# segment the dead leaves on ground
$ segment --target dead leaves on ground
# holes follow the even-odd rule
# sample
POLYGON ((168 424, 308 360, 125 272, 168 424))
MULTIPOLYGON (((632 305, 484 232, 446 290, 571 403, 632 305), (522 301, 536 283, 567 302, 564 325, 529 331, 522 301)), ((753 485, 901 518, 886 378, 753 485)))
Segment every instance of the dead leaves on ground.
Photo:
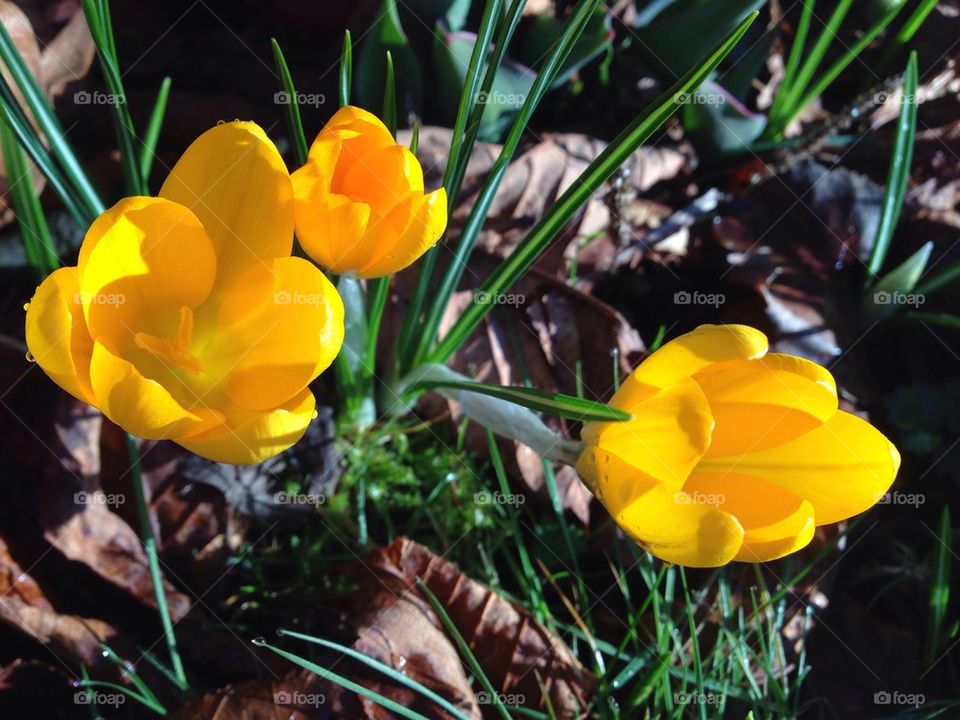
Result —
MULTIPOLYGON (((471 683, 455 644, 423 594, 415 587, 418 577, 436 595, 500 696, 526 708, 544 710, 548 700, 558 718, 582 718, 597 681, 560 639, 534 620, 531 615, 484 585, 463 575, 457 567, 414 541, 401 537, 388 547, 373 552, 343 568, 341 576, 353 582, 353 590, 339 601, 347 631, 353 635, 353 648, 401 672, 446 699, 469 718, 487 717, 492 708, 482 689, 471 683)), ((368 720, 385 720, 393 716, 380 706, 341 687, 300 671, 281 677, 234 686, 208 694, 173 716, 178 720, 213 717, 230 720, 288 717, 271 705, 274 696, 293 701, 290 717, 338 717, 368 720), (307 706, 310 697, 324 699, 314 708, 307 706)), ((286 650, 306 657, 428 718, 450 718, 446 711, 408 688, 395 683, 376 671, 331 651, 312 653, 314 647, 290 638, 283 641, 286 650)))

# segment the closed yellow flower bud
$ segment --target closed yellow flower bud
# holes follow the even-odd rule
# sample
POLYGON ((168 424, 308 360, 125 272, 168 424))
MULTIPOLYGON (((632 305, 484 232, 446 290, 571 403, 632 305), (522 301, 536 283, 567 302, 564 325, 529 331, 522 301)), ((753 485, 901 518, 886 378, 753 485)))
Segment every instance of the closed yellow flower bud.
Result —
POLYGON ((215 127, 198 138, 179 160, 156 197, 127 197, 102 214, 89 228, 82 244, 77 267, 60 268, 43 281, 29 304, 26 319, 26 343, 39 366, 66 391, 96 407, 125 430, 143 438, 170 439, 208 459, 240 464, 259 462, 289 447, 302 436, 313 416, 315 400, 307 385, 333 361, 344 339, 343 305, 334 287, 311 262, 291 256, 293 233, 293 195, 290 177, 276 148, 256 124, 234 121, 215 127))
POLYGON ((307 163, 293 174, 297 236, 304 249, 318 264, 336 274, 351 272, 362 278, 374 278, 392 274, 412 264, 441 237, 447 222, 447 198, 443 187, 425 194, 422 170, 418 160, 408 148, 397 144, 388 129, 372 113, 347 105, 332 117, 311 146, 307 163))
POLYGON ((894 481, 901 460, 895 447, 867 421, 839 409, 835 380, 824 367, 792 355, 767 353, 767 338, 756 329, 737 325, 705 325, 666 344, 639 365, 609 403, 634 415, 632 420, 620 423, 588 422, 581 435, 587 446, 576 465, 579 473, 625 532, 644 548, 665 561, 696 567, 720 566, 732 560, 754 562, 771 560, 801 549, 812 539, 816 526, 836 522, 865 511, 880 500, 894 481))

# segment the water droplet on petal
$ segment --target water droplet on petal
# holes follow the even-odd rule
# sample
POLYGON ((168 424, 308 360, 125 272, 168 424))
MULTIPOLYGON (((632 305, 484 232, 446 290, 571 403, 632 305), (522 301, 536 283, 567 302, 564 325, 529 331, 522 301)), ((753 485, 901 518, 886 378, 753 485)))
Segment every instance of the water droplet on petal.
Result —
POLYGON ((27 362, 32 363, 36 362, 36 359, 31 352, 27 351, 25 355, 25 358, 27 362))
POLYGON ((316 420, 319 416, 319 412, 316 410, 314 410, 312 414, 312 420, 316 420))
POLYGON ((29 308, 30 307, 30 303, 28 302, 26 303, 24 303, 23 308, 24 311, 27 311, 29 308))
POLYGON ((25 575, 20 575, 19 577, 18 575, 17 582, 20 583, 21 583, 25 581, 26 577, 25 575))

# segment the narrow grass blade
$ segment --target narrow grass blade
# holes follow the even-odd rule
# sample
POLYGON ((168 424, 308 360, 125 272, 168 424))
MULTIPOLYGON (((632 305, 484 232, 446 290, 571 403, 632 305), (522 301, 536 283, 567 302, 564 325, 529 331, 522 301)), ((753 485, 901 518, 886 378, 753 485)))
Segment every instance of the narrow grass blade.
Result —
MULTIPOLYGON (((0 23, 0 57, 23 96, 29 109, 50 145, 73 189, 82 201, 86 212, 93 218, 104 211, 104 205, 66 139, 66 135, 63 129, 4 26, 0 23)), ((11 93, 4 93, 4 100, 9 106, 17 104, 11 93)), ((35 138, 35 134, 31 129, 29 134, 35 138)), ((12 111, 8 107, 8 119, 12 111)), ((31 128, 28 122, 23 128, 31 128)), ((19 131, 18 136, 24 142, 19 131)), ((34 156, 34 161, 40 164, 34 156)), ((3 85, 7 85, 4 78, 3 85)))
MULTIPOLYGON (((582 0, 567 21, 554 49, 537 74, 536 79, 515 120, 495 164, 491 169, 461 233, 455 253, 446 269, 438 289, 434 294, 412 357, 411 366, 415 366, 435 340, 443 314, 464 273, 470 256, 497 191, 535 110, 550 87, 586 26, 589 19, 598 4, 598 0, 582 0)), ((479 116, 475 119, 479 125, 479 116)))
POLYGON ((128 106, 117 59, 108 6, 106 2, 94 0, 80 0, 95 45, 101 68, 111 96, 110 107, 118 143, 121 162, 127 193, 131 195, 147 195, 145 180, 141 172, 140 153, 137 147, 139 142, 128 106))
POLYGON ((51 159, 26 116, 15 99, 11 89, 4 78, 0 74, 0 116, 9 127, 20 145, 38 168, 64 204, 68 211, 81 227, 87 227, 96 216, 76 193, 75 189, 66 182, 59 169, 51 159))
POLYGON ((340 108, 349 105, 351 92, 352 78, 352 37, 349 30, 345 30, 340 62, 339 65, 339 74, 338 91, 340 108))
POLYGON ((41 278, 58 268, 60 264, 33 182, 33 176, 23 151, 6 122, 0 119, 0 145, 2 149, 8 188, 8 196, 12 199, 27 260, 41 278))
POLYGON ((416 578, 416 585, 426 598, 441 621, 447 634, 453 639, 463 659, 480 684, 488 694, 501 718, 505 720, 511 720, 511 717, 500 698, 500 694, 494 687, 477 659, 442 605, 433 593, 420 578, 416 578))
POLYGON ((841 25, 852 5, 854 0, 840 0, 837 4, 815 42, 809 54, 801 65, 791 86, 788 91, 783 104, 783 111, 787 118, 783 123, 783 128, 789 123, 789 119, 795 112, 798 104, 812 81, 814 76, 830 47, 836 40, 841 25))
POLYGON ((893 150, 877 231, 868 261, 868 283, 880 273, 889 250, 902 207, 910 174, 917 123, 917 92, 918 78, 917 55, 914 51, 910 56, 903 80, 902 91, 903 97, 894 141, 893 150))
POLYGON ((851 47, 847 48, 835 62, 828 69, 803 95, 788 111, 788 121, 794 117, 815 98, 821 95, 865 48, 883 31, 902 10, 905 4, 896 4, 856 41, 851 47))
MULTIPOLYGON (((505 57, 507 48, 521 19, 526 0, 514 0, 505 20, 501 22, 494 43, 493 48, 477 97, 487 97, 492 89, 497 75, 505 57)), ((461 155, 449 179, 449 185, 443 185, 450 192, 458 195, 464 179, 471 152, 478 134, 485 108, 484 103, 476 102, 470 112, 465 128, 464 147, 470 149, 461 155)))
POLYGON ((306 163, 308 152, 308 146, 305 136, 299 108, 298 95, 282 51, 276 39, 271 37, 271 43, 275 65, 281 81, 283 91, 275 96, 283 103, 285 117, 293 148, 294 156, 298 167, 306 163))
POLYGON ((384 92, 384 96, 383 122, 391 133, 395 138, 397 129, 397 112, 396 89, 395 71, 392 53, 388 50, 386 53, 386 70, 384 92))
MULTIPOLYGON (((529 232, 517 248, 483 283, 481 290, 495 296, 508 288, 526 272, 562 230, 567 223, 589 198, 625 161, 650 136, 678 109, 677 96, 698 88, 739 41, 758 14, 752 13, 697 67, 681 79, 607 146, 562 196, 554 203, 529 232)), ((429 362, 443 362, 463 343, 494 305, 488 304, 471 304, 464 312, 434 351, 428 355, 429 362)))
POLYGON ((353 692, 365 697, 390 711, 410 720, 429 720, 429 718, 411 710, 378 693, 363 686, 317 664, 258 639, 253 641, 256 646, 265 648, 329 681, 336 683, 353 692))
POLYGON ((924 0, 915 8, 913 12, 898 32, 895 41, 897 45, 903 45, 911 40, 919 28, 937 5, 937 0, 924 0))
POLYGON ((483 383, 466 381, 460 382, 452 381, 423 381, 414 386, 425 389, 448 388, 478 393, 502 399, 533 410, 583 422, 594 421, 626 421, 632 419, 632 415, 626 412, 603 404, 580 398, 537 388, 492 385, 483 383))
POLYGON ((924 665, 929 668, 936 659, 945 639, 944 630, 950 595, 950 566, 952 555, 951 525, 949 507, 945 506, 941 514, 937 534, 937 542, 934 548, 929 601, 929 609, 926 639, 924 650, 924 665))
POLYGON ((289 630, 280 629, 276 633, 283 638, 288 636, 328 648, 348 656, 383 674, 395 682, 411 689, 450 713, 454 717, 463 720, 469 720, 462 710, 425 686, 417 682, 402 672, 350 647, 335 642, 289 630))
POLYGON ((172 81, 168 75, 163 80, 158 91, 157 97, 150 115, 144 136, 140 156, 140 172, 148 189, 150 176, 161 129, 165 117, 172 81))
MULTIPOLYGON (((467 122, 479 100, 478 91, 481 80, 481 69, 497 24, 502 12, 503 0, 488 0, 484 8, 475 43, 465 76, 464 86, 460 97, 442 184, 446 188, 448 204, 448 215, 452 215, 459 194, 450 181, 456 176, 459 163, 466 162, 472 150, 472 143, 467 145, 465 133, 467 122)), ((398 349, 402 368, 410 367, 409 359, 414 350, 414 334, 419 328, 423 307, 433 275, 441 245, 445 242, 445 235, 423 257, 420 263, 418 279, 398 335, 398 349)))
MULTIPOLYGON (((529 589, 529 595, 530 605, 537 620, 542 623, 546 622, 549 615, 549 609, 543 596, 543 591, 538 575, 535 571, 528 552, 524 544, 518 521, 514 515, 508 513, 507 518, 511 528, 511 533, 517 548, 517 552, 529 589)), ((502 458, 493 431, 485 429, 487 444, 490 453, 491 463, 501 491, 505 496, 509 496, 511 491, 502 458)))
POLYGON ((775 118, 780 117, 784 104, 791 89, 795 87, 797 80, 797 74, 809 31, 815 4, 815 0, 803 0, 803 7, 781 82, 768 115, 772 123, 775 118))
POLYGON ((154 535, 144 491, 140 457, 135 438, 126 432, 126 443, 130 462, 131 480, 133 486, 142 541, 148 562, 148 568, 155 600, 172 668, 178 687, 182 690, 188 689, 189 685, 178 649, 161 574, 156 539, 154 535))

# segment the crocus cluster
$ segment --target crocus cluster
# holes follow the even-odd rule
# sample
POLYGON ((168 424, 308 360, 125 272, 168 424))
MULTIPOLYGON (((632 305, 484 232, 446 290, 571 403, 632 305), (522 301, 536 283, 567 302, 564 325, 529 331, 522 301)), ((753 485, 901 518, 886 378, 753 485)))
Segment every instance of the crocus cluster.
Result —
MULTIPOLYGON (((206 458, 239 465, 264 461, 300 440, 313 416, 315 399, 308 385, 336 359, 344 339, 344 303, 322 270, 368 278, 390 275, 412 264, 441 237, 448 219, 445 189, 426 192, 420 163, 375 116, 352 106, 338 110, 313 143, 306 164, 290 175, 277 149, 257 125, 245 121, 221 124, 196 139, 169 174, 157 197, 126 197, 96 219, 85 235, 76 267, 61 268, 42 281, 27 308, 26 339, 32 357, 55 382, 129 432, 143 438, 170 439, 206 458), (314 263, 292 255, 294 232, 314 263)), ((870 508, 890 488, 899 467, 895 446, 865 420, 839 409, 835 380, 825 368, 798 357, 768 352, 766 336, 749 326, 703 326, 670 342, 642 362, 612 398, 611 405, 630 414, 631 421, 586 423, 577 471, 620 526, 638 544, 665 561, 699 567, 775 559, 805 547, 818 525, 840 521, 870 508)))

